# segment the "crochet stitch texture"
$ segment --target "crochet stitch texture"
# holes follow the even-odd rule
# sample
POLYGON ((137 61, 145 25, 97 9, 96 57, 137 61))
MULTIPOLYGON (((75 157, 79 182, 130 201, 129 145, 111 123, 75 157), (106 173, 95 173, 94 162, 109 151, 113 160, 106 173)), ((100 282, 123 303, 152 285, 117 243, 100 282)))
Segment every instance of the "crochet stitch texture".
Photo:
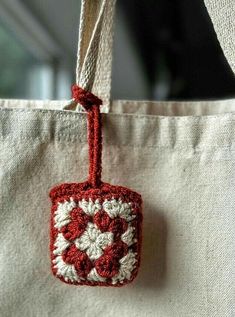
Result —
POLYGON ((142 211, 142 200, 141 195, 125 187, 112 185, 101 181, 102 134, 101 127, 101 116, 99 107, 102 102, 99 98, 75 85, 72 89, 74 99, 82 105, 87 112, 88 126, 89 160, 90 164, 88 180, 82 183, 67 183, 56 186, 49 192, 52 202, 50 239, 51 267, 53 274, 64 282, 72 285, 109 286, 121 286, 130 282, 136 277, 140 263, 142 211))

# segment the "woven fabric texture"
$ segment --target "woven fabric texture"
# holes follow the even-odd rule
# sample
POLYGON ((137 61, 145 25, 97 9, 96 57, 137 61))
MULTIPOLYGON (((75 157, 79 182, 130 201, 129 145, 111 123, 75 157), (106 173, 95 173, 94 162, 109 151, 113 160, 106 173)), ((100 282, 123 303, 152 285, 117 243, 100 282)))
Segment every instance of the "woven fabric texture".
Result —
MULTIPOLYGON (((78 308, 81 315, 124 316, 158 316, 213 316, 229 317, 234 315, 234 276, 235 272, 234 253, 235 231, 234 227, 235 139, 235 112, 222 113, 223 103, 219 102, 217 109, 221 106, 221 113, 213 114, 215 103, 207 104, 207 114, 203 116, 203 104, 196 103, 195 112, 201 111, 202 116, 173 116, 164 116, 132 114, 104 114, 104 136, 103 163, 106 167, 103 172, 103 179, 115 184, 120 184, 132 188, 141 193, 144 202, 143 243, 142 261, 137 279, 126 288, 108 288, 71 287, 55 279, 51 273, 48 249, 49 241, 48 225, 50 220, 49 212, 51 203, 47 196, 48 191, 57 183, 66 182, 75 182, 87 178, 88 168, 86 129, 86 115, 72 112, 24 109, 4 109, 0 111, 1 121, 0 139, 1 181, 1 205, 0 224, 1 246, 0 265, 1 271, 0 286, 0 316, 77 316, 78 308)), ((179 105, 175 109, 176 113, 185 111, 179 105)), ((172 108, 170 102, 167 107, 172 108)))

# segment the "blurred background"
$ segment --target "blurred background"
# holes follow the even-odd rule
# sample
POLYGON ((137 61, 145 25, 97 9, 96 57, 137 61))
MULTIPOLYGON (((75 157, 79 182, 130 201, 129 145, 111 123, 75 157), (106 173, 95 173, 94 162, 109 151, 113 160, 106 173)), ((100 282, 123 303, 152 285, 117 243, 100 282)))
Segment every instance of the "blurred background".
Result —
MULTIPOLYGON (((202 0, 118 0, 115 21, 115 28, 113 68, 112 99, 131 99, 174 100, 229 98, 235 96, 235 79, 225 59, 214 32, 213 27, 202 0)), ((0 98, 39 99, 70 99, 70 86, 74 81, 80 6, 80 0, 0 0, 0 98)))

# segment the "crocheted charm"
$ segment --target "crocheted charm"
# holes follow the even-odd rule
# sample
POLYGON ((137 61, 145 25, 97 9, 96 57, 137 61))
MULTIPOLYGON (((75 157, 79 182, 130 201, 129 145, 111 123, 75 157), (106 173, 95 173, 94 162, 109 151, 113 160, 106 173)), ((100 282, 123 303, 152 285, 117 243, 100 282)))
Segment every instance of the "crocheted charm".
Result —
POLYGON ((75 85, 72 89, 74 99, 84 107, 87 113, 89 153, 89 176, 87 181, 80 183, 67 183, 56 186, 50 192, 50 197, 52 201, 51 217, 50 240, 51 266, 53 274, 65 283, 76 285, 105 286, 121 286, 131 282, 136 276, 140 263, 142 212, 142 200, 141 195, 130 189, 120 186, 115 186, 101 181, 102 130, 102 123, 100 111, 101 100, 89 92, 75 85))

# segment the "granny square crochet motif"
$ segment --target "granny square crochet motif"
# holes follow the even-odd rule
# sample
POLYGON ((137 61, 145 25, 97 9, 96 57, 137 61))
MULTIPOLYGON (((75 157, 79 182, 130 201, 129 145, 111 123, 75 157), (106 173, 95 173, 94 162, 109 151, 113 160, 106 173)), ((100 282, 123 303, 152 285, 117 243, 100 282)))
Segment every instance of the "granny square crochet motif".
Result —
POLYGON ((53 189, 50 194, 52 201, 53 201, 51 219, 51 262, 53 274, 65 282, 70 284, 79 285, 121 286, 131 281, 135 278, 140 262, 141 234, 141 222, 142 218, 141 207, 141 198, 139 194, 127 188, 119 186, 115 186, 105 183, 98 189, 86 189, 87 184, 86 182, 78 184, 74 183, 61 185, 53 189))

